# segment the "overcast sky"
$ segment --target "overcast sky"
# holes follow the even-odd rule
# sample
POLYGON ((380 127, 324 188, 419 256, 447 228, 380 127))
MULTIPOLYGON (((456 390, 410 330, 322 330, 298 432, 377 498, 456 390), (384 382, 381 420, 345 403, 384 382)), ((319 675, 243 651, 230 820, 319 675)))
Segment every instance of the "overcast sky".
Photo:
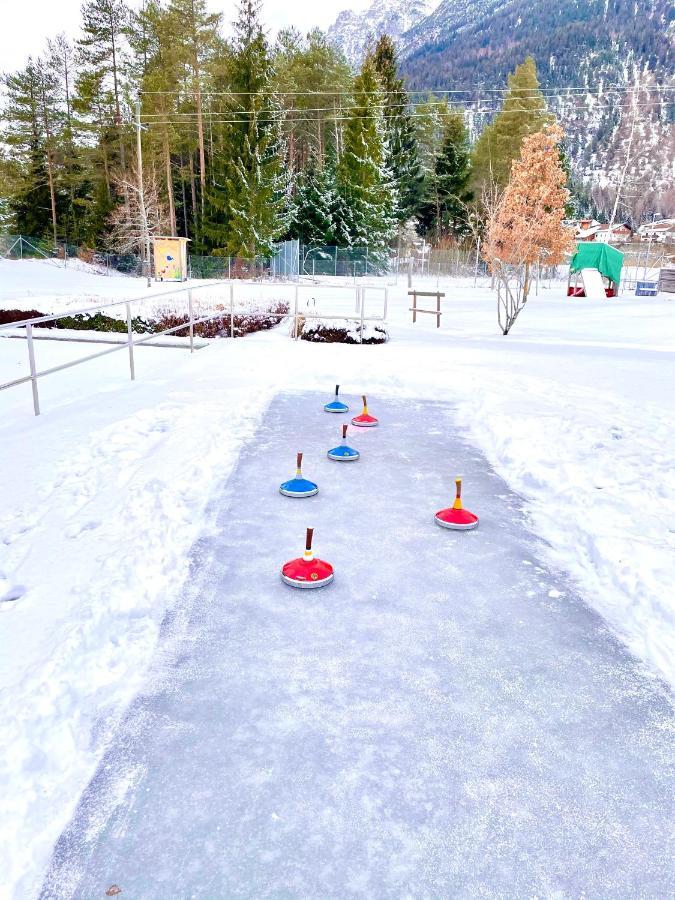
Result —
MULTIPOLYGON (((64 31, 71 36, 75 36, 78 28, 81 0, 0 0, 2 23, 0 27, 0 72, 11 72, 23 65, 28 56, 41 54, 46 39, 64 31)), ((326 28, 333 22, 338 12, 344 9, 364 9, 371 4, 369 0, 263 0, 263 20, 272 38, 280 27, 293 25, 303 32, 316 25, 326 28)), ((234 0, 208 0, 212 10, 222 12, 227 23, 233 19, 236 5, 234 0)), ((135 6, 139 0, 131 3, 135 6)))

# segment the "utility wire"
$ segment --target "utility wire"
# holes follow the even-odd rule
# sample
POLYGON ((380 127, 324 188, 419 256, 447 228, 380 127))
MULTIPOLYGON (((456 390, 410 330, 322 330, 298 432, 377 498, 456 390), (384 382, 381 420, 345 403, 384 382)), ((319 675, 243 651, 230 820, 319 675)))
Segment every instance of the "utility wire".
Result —
MULTIPOLYGON (((203 120, 216 124, 246 124, 248 116, 256 116, 258 123, 264 124, 289 122, 346 121, 354 118, 361 119, 391 119, 398 118, 399 113, 389 114, 383 111, 385 107, 379 105, 374 108, 362 106, 358 107, 301 109, 282 109, 278 111, 236 110, 228 113, 207 111, 202 115, 203 120), (326 112, 334 114, 321 117, 299 117, 294 114, 299 113, 303 116, 309 112, 326 112), (354 115, 342 115, 356 109, 373 111, 358 113, 354 115)), ((653 100, 631 101, 627 104, 617 103, 596 103, 590 110, 584 105, 579 105, 567 111, 572 114, 576 112, 585 113, 606 109, 619 111, 636 106, 645 108, 657 106, 662 107, 675 105, 674 100, 653 100)), ((144 124, 150 125, 163 124, 197 124, 198 116, 195 112, 156 114, 157 118, 149 114, 143 118, 144 124)), ((501 111, 502 107, 493 105, 488 107, 470 107, 466 110, 484 113, 501 111)), ((428 118, 429 113, 423 112, 405 112, 408 118, 428 118)))
MULTIPOLYGON (((347 104, 340 105, 339 109, 334 106, 328 107, 279 107, 279 114, 299 112, 304 114, 312 112, 347 112, 356 110, 387 109, 387 102, 367 105, 347 104)), ((176 111, 153 113, 142 113, 143 121, 168 116, 198 116, 197 112, 192 110, 183 112, 176 111)), ((474 109, 480 104, 494 104, 498 98, 481 99, 456 101, 455 108, 462 106, 467 108, 474 109)), ((586 101, 590 97, 600 97, 604 95, 572 95, 568 96, 562 95, 549 95, 544 99, 565 101, 576 100, 586 101)), ((260 109, 237 109, 231 111, 231 115, 243 115, 260 113, 260 109)), ((425 107, 444 107, 444 101, 424 103, 425 107)), ((418 108, 421 104, 413 104, 413 109, 418 108)), ((529 98, 516 97, 515 101, 529 98)), ((654 102, 669 102, 657 100, 654 102)), ((644 103, 650 102, 647 98, 644 103)))
MULTIPOLYGON (((285 124, 293 125, 304 123, 315 123, 320 122, 327 123, 353 120, 353 118, 386 120, 398 118, 395 116, 363 114, 357 117, 345 116, 327 116, 321 119, 315 118, 302 118, 284 115, 269 119, 258 118, 257 122, 262 125, 285 124)), ((144 122, 144 125, 153 126, 198 127, 198 120, 194 119, 182 120, 168 119, 161 121, 144 122)), ((203 118, 205 122, 212 124, 247 124, 246 118, 230 119, 213 118, 206 113, 203 118)), ((618 111, 628 108, 615 105, 606 105, 601 107, 595 107, 591 110, 575 109, 570 113, 587 112, 595 112, 598 108, 618 111)), ((501 108, 495 107, 491 109, 483 109, 476 111, 481 113, 499 112, 501 108)), ((426 114, 408 114, 409 118, 427 118, 426 114)), ((653 104, 635 104, 639 108, 650 108, 653 104)), ((663 106, 675 106, 675 101, 659 104, 663 106)))
MULTIPOLYGON (((477 91, 484 93, 495 93, 499 94, 513 92, 519 95, 530 95, 534 96, 549 91, 572 91, 594 93, 603 93, 611 91, 634 92, 640 92, 644 90, 675 90, 675 86, 636 87, 632 86, 614 86, 594 91, 588 86, 570 86, 562 88, 517 88, 513 89, 509 87, 497 88, 487 88, 478 84, 464 89, 442 90, 428 88, 417 90, 409 90, 405 89, 394 91, 377 90, 373 91, 357 91, 351 90, 337 91, 333 90, 317 91, 254 91, 244 92, 222 91, 201 91, 202 96, 270 96, 352 96, 356 93, 371 95, 381 94, 398 96, 427 95, 449 95, 473 93, 477 91)), ((139 91, 144 95, 162 95, 171 96, 192 92, 181 89, 176 89, 169 91, 139 91)))

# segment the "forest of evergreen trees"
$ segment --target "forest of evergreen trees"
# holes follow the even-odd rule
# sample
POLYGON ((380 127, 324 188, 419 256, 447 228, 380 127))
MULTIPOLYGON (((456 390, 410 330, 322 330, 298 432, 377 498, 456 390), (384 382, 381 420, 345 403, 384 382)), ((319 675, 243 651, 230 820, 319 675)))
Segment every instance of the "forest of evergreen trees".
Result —
POLYGON ((82 7, 81 36, 73 43, 59 35, 20 71, 6 76, 0 154, 0 229, 54 241, 123 252, 142 252, 142 220, 151 232, 190 237, 192 253, 250 257, 269 254, 274 241, 295 237, 308 246, 369 247, 373 253, 386 252, 399 230, 413 219, 419 232, 433 240, 467 235, 467 211, 488 178, 504 182, 524 136, 549 120, 532 60, 527 60, 511 78, 504 108, 471 150, 463 111, 432 95, 412 104, 398 71, 394 45, 385 35, 370 50, 357 74, 318 29, 305 36, 294 30, 281 31, 273 47, 266 38, 257 0, 240 0, 230 40, 224 39, 222 16, 208 12, 205 0, 150 0, 136 13, 121 0, 87 0, 82 7), (139 189, 135 115, 140 114, 144 189, 139 189))

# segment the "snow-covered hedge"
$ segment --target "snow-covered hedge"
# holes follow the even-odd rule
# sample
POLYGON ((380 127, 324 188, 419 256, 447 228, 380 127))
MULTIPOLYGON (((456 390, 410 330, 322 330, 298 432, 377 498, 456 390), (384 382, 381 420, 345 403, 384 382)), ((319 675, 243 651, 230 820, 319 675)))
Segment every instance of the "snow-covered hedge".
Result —
POLYGON ((346 320, 302 320, 300 330, 300 339, 308 341, 322 343, 373 344, 381 344, 386 342, 389 337, 387 330, 381 325, 372 325, 364 322, 363 329, 363 337, 361 341, 361 321, 345 319, 346 320))
MULTIPOLYGON (((66 316, 40 324, 35 327, 89 331, 122 333, 127 331, 127 322, 123 319, 109 316, 99 312, 93 315, 88 314, 72 316, 66 316)), ((249 312, 234 315, 234 336, 239 337, 276 326, 289 310, 288 303, 279 301, 249 312)), ((154 334, 175 328, 182 324, 189 325, 189 317, 184 313, 162 310, 157 315, 148 318, 136 317, 132 318, 132 329, 135 333, 146 334, 154 334)), ((208 321, 194 325, 194 334, 203 338, 229 337, 231 332, 230 315, 219 315, 208 321)), ((8 323, 47 315, 36 310, 0 310, 0 324, 8 323)), ((190 330, 186 328, 175 332, 176 336, 187 336, 190 330)), ((196 311, 195 318, 199 318, 206 313, 196 311)))

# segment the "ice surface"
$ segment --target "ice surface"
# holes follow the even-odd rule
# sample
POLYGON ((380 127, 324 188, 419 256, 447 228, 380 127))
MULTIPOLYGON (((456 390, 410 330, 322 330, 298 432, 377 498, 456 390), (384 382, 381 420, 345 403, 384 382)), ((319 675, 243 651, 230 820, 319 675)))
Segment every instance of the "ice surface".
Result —
POLYGON ((540 562, 538 541, 527 529, 520 501, 461 437, 438 405, 371 398, 381 428, 359 432, 360 466, 337 467, 324 456, 335 430, 320 394, 279 396, 219 498, 218 529, 195 545, 190 588, 166 627, 149 685, 137 699, 56 850, 41 896, 96 898, 115 882, 129 898, 222 897, 669 896, 675 888, 672 870, 672 714, 665 689, 635 662, 567 583, 540 562), (280 582, 279 566, 301 552, 307 525, 315 526, 314 553, 335 565, 335 583, 320 592, 295 591, 280 582), (299 437, 321 494, 294 504, 278 494, 299 437), (450 533, 434 525, 434 512, 452 502, 455 474, 463 475, 465 505, 481 516, 478 530, 450 533))

